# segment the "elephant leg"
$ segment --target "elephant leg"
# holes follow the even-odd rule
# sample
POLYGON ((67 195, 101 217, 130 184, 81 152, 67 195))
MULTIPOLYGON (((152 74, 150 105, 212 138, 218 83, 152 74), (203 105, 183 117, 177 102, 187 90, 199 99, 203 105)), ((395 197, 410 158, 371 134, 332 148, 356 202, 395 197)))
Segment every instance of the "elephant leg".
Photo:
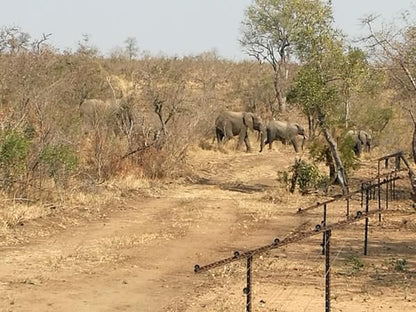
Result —
POLYGON ((242 130, 239 135, 238 137, 238 141, 236 146, 236 150, 239 150, 241 145, 244 140, 246 133, 246 131, 242 130))
POLYGON ((356 143, 354 147, 354 152, 357 157, 360 157, 362 150, 362 148, 361 143, 356 143))
POLYGON ((224 135, 223 131, 218 128, 216 128, 216 137, 218 144, 220 144, 224 137, 224 135))
POLYGON ((244 141, 246 146, 246 150, 247 152, 251 151, 251 148, 247 132, 246 135, 244 139, 244 141))
POLYGON ((238 145, 237 146, 237 150, 239 150, 243 140, 246 146, 247 151, 250 151, 251 149, 250 142, 249 142, 247 129, 242 129, 239 135, 238 145))
POLYGON ((306 138, 303 134, 302 139, 301 150, 303 151, 304 150, 304 146, 306 138))

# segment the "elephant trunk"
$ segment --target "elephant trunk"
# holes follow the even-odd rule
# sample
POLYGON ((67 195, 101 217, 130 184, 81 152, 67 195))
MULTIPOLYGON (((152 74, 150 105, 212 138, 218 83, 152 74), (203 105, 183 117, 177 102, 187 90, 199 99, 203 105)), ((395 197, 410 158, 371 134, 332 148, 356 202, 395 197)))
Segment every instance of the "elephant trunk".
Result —
POLYGON ((305 141, 307 138, 307 136, 305 135, 303 135, 301 148, 303 151, 304 147, 305 141))

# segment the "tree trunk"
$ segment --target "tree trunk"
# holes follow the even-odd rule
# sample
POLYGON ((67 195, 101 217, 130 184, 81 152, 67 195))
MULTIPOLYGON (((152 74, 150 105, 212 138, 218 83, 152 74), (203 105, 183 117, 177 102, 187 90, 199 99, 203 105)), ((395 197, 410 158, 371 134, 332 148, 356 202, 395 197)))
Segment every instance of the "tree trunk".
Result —
POLYGON ((345 103, 345 115, 344 117, 345 127, 347 130, 349 126, 350 114, 350 101, 347 99, 345 103))
MULTIPOLYGON (((285 112, 286 110, 286 96, 284 95, 284 91, 282 87, 286 83, 280 80, 282 80, 281 78, 282 74, 280 72, 281 69, 278 66, 276 69, 275 67, 274 82, 274 86, 276 99, 278 107, 278 112, 285 112)), ((274 116, 274 112, 272 112, 273 114, 273 118, 277 116, 274 116)))
POLYGON ((348 183, 346 179, 344 167, 343 167, 341 159, 338 152, 336 143, 333 138, 328 129, 325 122, 325 117, 320 111, 318 114, 318 118, 319 124, 326 139, 329 145, 333 158, 335 162, 336 172, 337 179, 340 184, 342 188, 343 192, 344 195, 349 193, 348 187, 348 183))
POLYGON ((325 152, 324 150, 325 156, 325 162, 326 164, 329 168, 329 180, 331 184, 336 182, 337 180, 336 170, 335 165, 331 151, 329 148, 325 148, 325 152))
POLYGON ((414 128, 413 132, 412 147, 412 154, 414 162, 416 163, 416 123, 415 120, 413 124, 414 128))

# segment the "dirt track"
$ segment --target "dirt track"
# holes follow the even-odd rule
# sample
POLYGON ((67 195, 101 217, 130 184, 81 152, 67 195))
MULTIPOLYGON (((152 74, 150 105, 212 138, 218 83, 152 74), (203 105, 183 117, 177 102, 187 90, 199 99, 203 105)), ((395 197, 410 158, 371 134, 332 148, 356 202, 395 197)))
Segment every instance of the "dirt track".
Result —
MULTIPOLYGON (((232 153, 228 154, 212 151, 199 151, 193 155, 193 165, 198 175, 186 183, 170 185, 157 196, 125 200, 112 209, 105 218, 68 227, 44 238, 31 238, 27 243, 17 246, 6 246, 0 249, 0 311, 244 311, 244 263, 232 265, 202 274, 194 274, 192 270, 195 263, 204 264, 230 256, 235 249, 243 250, 267 244, 275 237, 283 237, 303 224, 313 226, 317 215, 306 216, 295 215, 296 208, 315 199, 276 191, 276 170, 286 170, 296 155, 287 148, 282 151, 267 151, 263 154, 232 153)), ((416 248, 415 233, 415 219, 413 214, 407 218, 403 229, 403 218, 383 223, 384 232, 374 226, 371 233, 374 241, 371 258, 360 260, 364 265, 363 274, 357 274, 348 261, 361 251, 361 229, 358 224, 350 229, 353 239, 346 241, 345 233, 334 234, 334 240, 343 248, 335 248, 336 261, 334 271, 334 311, 416 311, 415 275, 416 248), (389 262, 393 257, 406 257, 407 263, 405 272, 392 272, 389 262)), ((322 261, 318 237, 307 239, 304 245, 270 253, 256 261, 253 307, 256 311, 323 311, 322 261)), ((408 213, 408 201, 401 201, 399 206, 408 213)))

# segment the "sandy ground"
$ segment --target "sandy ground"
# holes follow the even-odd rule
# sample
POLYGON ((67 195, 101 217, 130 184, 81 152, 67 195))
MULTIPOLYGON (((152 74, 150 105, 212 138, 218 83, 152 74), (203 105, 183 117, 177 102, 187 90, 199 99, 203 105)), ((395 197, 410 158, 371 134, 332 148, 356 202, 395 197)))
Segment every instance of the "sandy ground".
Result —
MULTIPOLYGON (((300 229, 310 229, 320 222, 320 210, 297 215, 296 210, 320 200, 315 193, 307 196, 288 194, 277 182, 277 171, 288 169, 296 157, 290 148, 278 146, 276 150, 259 153, 204 151, 200 150, 192 153, 190 160, 196 174, 182 183, 170 184, 149 197, 124 198, 99 218, 92 220, 82 220, 82 213, 75 224, 63 224, 57 228, 53 220, 36 220, 12 231, 23 242, 18 244, 3 242, 0 251, 0 311, 241 311, 245 311, 245 261, 239 261, 199 274, 192 272, 195 264, 203 265, 231 256, 235 250, 243 251, 271 243, 276 236, 281 239, 300 229), (40 233, 52 227, 48 235, 33 235, 33 231, 40 233)), ((359 222, 342 230, 332 231, 332 311, 416 311, 416 224, 414 211, 407 197, 390 203, 389 209, 399 213, 384 216, 381 223, 371 219, 369 256, 363 256, 363 222, 359 222)), ((324 258, 321 254, 321 236, 313 236, 299 243, 271 251, 253 259, 253 311, 324 311, 324 258)), ((331 220, 342 220, 346 203, 331 204, 329 216, 331 220)), ((364 167, 356 176, 375 173, 374 168, 364 167)), ((352 214, 360 208, 357 200, 351 207, 352 214)), ((407 184, 403 182, 402 189, 407 192, 407 184)))

